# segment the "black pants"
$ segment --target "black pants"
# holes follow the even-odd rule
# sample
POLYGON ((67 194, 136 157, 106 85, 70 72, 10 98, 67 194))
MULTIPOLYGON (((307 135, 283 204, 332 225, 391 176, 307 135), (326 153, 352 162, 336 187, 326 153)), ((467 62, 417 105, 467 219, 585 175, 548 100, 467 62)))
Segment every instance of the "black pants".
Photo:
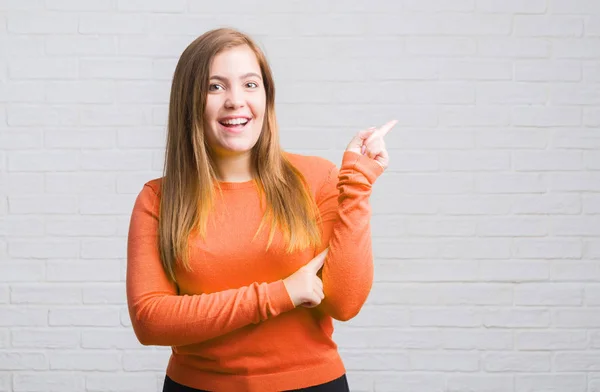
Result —
MULTIPOLYGON (((322 384, 305 388, 286 391, 289 392, 350 392, 346 376, 345 374, 339 378, 329 382, 322 384)), ((166 376, 164 381, 163 392, 211 392, 185 386, 178 383, 166 376)))

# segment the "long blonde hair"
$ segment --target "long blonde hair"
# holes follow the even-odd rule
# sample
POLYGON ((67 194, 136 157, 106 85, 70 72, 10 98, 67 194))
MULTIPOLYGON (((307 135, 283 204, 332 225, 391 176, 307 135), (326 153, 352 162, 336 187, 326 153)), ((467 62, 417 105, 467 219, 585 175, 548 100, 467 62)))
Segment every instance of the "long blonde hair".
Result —
POLYGON ((268 220, 271 227, 267 248, 272 244, 276 226, 280 228, 289 253, 312 246, 319 246, 321 241, 318 210, 303 175, 286 158, 280 146, 275 111, 275 89, 271 70, 262 51, 248 35, 231 28, 219 28, 207 32, 197 38, 184 50, 177 64, 173 78, 170 97, 165 157, 160 199, 158 232, 159 240, 159 251, 165 272, 172 281, 176 283, 175 268, 178 260, 186 270, 190 270, 188 240, 191 232, 196 228, 204 239, 209 213, 213 207, 216 194, 213 186, 218 183, 215 170, 215 164, 209 152, 204 130, 204 113, 208 88, 210 65, 214 57, 223 50, 246 44, 255 54, 261 69, 266 96, 266 107, 261 134, 251 151, 251 165, 256 176, 254 180, 261 196, 266 196, 266 212, 254 237, 254 239, 268 220))

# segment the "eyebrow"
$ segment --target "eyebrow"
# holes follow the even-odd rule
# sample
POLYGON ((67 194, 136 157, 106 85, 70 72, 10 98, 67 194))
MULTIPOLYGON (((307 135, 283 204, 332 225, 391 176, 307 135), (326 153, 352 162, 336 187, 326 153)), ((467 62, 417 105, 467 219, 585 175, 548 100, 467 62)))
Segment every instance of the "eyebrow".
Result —
MULTIPOLYGON (((256 73, 252 72, 250 72, 240 76, 240 79, 244 79, 250 77, 250 76, 254 76, 262 80, 261 76, 256 73)), ((227 81, 227 78, 224 77, 219 75, 212 75, 211 77, 210 75, 210 79, 217 79, 223 81, 227 81)))

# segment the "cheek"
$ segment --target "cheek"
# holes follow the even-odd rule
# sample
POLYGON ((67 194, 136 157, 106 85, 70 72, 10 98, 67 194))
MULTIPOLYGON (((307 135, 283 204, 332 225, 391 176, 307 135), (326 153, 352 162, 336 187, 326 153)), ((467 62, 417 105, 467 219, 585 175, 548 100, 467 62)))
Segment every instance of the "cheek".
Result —
POLYGON ((205 119, 210 121, 212 120, 216 120, 217 115, 218 111, 218 102, 215 101, 217 100, 211 99, 207 99, 206 106, 205 105, 204 115, 205 119))

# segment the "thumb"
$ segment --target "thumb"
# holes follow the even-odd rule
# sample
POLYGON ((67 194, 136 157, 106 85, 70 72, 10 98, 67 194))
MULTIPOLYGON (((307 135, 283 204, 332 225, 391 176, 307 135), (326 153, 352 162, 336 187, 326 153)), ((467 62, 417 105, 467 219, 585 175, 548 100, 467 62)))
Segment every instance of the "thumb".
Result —
POLYGON ((375 127, 372 127, 367 129, 359 131, 354 137, 349 144, 347 148, 348 149, 352 148, 353 149, 360 149, 362 146, 364 142, 376 129, 375 127))
POLYGON ((330 248, 326 248, 325 250, 320 253, 308 263, 306 265, 312 272, 313 270, 315 274, 323 267, 325 259, 330 248))

